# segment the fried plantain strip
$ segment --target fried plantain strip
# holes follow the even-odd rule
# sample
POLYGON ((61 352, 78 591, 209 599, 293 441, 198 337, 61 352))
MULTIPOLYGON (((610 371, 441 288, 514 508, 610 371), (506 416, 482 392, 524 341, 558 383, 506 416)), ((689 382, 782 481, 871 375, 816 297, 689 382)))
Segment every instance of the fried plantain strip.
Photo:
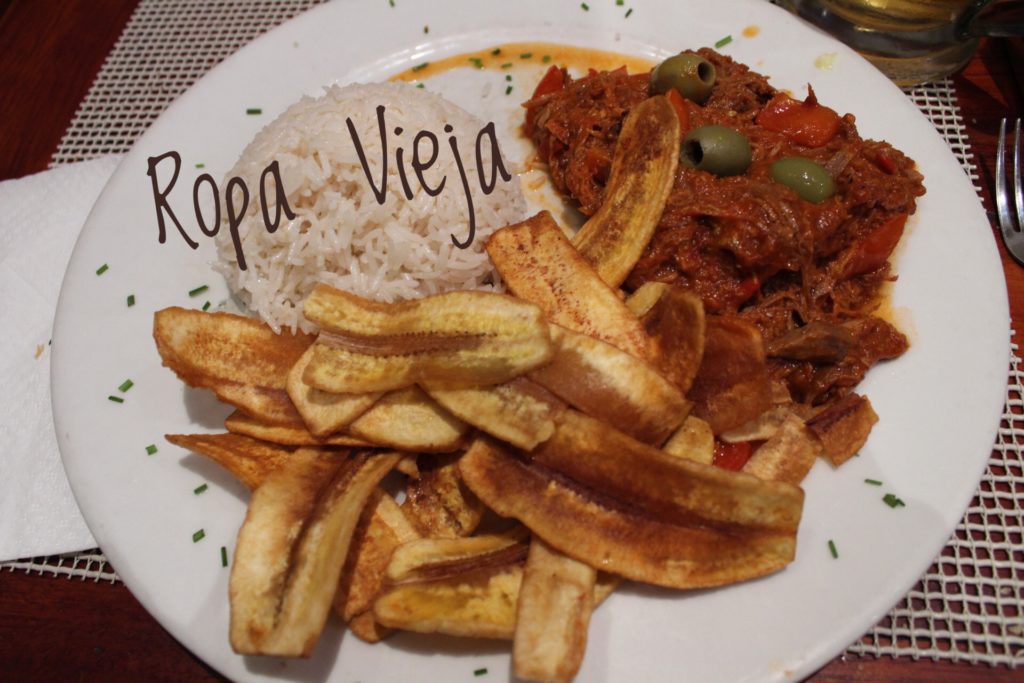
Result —
POLYGON ((374 617, 379 623, 389 627, 424 633, 439 633, 464 637, 511 639, 514 633, 516 604, 523 571, 522 564, 512 564, 475 571, 464 576, 435 581, 401 584, 385 589, 374 605, 374 617))
POLYGON ((531 543, 518 600, 513 650, 513 668, 516 676, 523 679, 556 683, 568 683, 576 675, 585 653, 590 616, 595 605, 596 571, 591 567, 556 551, 539 538, 534 538, 531 543))
POLYGON ((550 363, 531 372, 529 377, 575 407, 646 443, 662 444, 685 418, 691 406, 678 389, 649 364, 605 342, 552 324, 550 335, 557 350, 550 363))
POLYGON ((791 413, 779 426, 775 433, 757 449, 741 470, 765 480, 786 482, 798 486, 812 467, 822 449, 821 443, 797 415, 791 413))
POLYGON ((600 339, 636 357, 646 359, 650 357, 649 342, 639 320, 624 304, 617 291, 607 285, 571 244, 548 212, 543 211, 523 222, 500 229, 489 238, 486 249, 509 290, 518 297, 539 305, 549 320, 568 329, 600 339))
POLYGON ((397 453, 370 455, 366 452, 328 457, 314 449, 299 449, 256 488, 238 538, 229 585, 231 612, 230 635, 231 645, 237 653, 285 656, 309 656, 325 624, 354 529, 368 497, 401 456, 397 453))
POLYGON ((386 571, 391 584, 374 603, 374 614, 379 622, 392 628, 463 636, 511 639, 514 629, 516 603, 522 576, 522 566, 528 551, 525 531, 521 527, 505 533, 454 539, 421 539, 404 544, 395 551, 386 571))
POLYGON ((251 417, 239 411, 234 411, 225 421, 225 427, 230 432, 247 436, 267 442, 288 446, 335 446, 366 447, 374 445, 370 442, 343 434, 338 434, 322 439, 313 436, 300 421, 285 425, 277 424, 267 424, 251 417))
POLYGON ((429 385, 424 387, 428 394, 450 413, 488 434, 526 450, 530 450, 551 436, 554 430, 553 417, 566 407, 561 400, 545 389, 523 377, 518 377, 512 381, 489 387, 476 387, 456 389, 435 388, 429 385))
POLYGON ((672 455, 684 458, 707 465, 712 465, 715 446, 715 437, 710 427, 705 421, 693 416, 689 416, 663 447, 663 451, 672 455))
POLYGON ((366 412, 350 424, 347 430, 350 435, 377 445, 413 452, 451 452, 464 445, 463 437, 469 431, 469 426, 445 411, 417 386, 412 386, 389 393, 379 400, 366 412))
POLYGON ((484 514, 484 506, 464 485, 458 470, 457 462, 459 455, 438 455, 431 460, 424 456, 419 461, 419 477, 408 479, 406 486, 406 499, 402 507, 421 534, 431 538, 456 538, 473 534, 484 514))
POLYGON ((652 237, 674 183, 679 156, 681 130, 678 117, 673 107, 665 97, 653 97, 645 100, 633 108, 625 119, 613 153, 610 175, 599 210, 586 222, 573 239, 573 243, 585 260, 589 262, 603 281, 612 287, 619 287, 633 268, 652 237))
POLYGON ((206 457, 222 466, 250 489, 256 489, 271 472, 289 459, 296 449, 233 433, 221 434, 165 435, 167 441, 206 457))
POLYGON ((706 324, 703 303, 699 297, 681 288, 662 283, 648 282, 643 285, 626 300, 627 307, 639 316, 646 332, 651 340, 652 353, 651 362, 657 368, 685 394, 691 387, 700 367, 705 345, 706 324))
POLYGON ((739 426, 755 418, 772 406, 772 388, 768 376, 764 347, 760 333, 752 324, 734 317, 720 316, 708 316, 706 322, 705 345, 700 367, 687 396, 694 404, 692 413, 708 422, 716 435, 739 426))
POLYGON ((368 642, 377 642, 387 636, 391 630, 376 623, 372 613, 373 602, 385 584, 386 568, 395 549, 403 544, 421 537, 401 508, 389 494, 379 488, 371 496, 355 533, 334 601, 334 611, 347 622, 351 630, 361 639, 368 642))
POLYGON ((804 496, 798 488, 772 482, 762 482, 749 475, 720 471, 729 478, 716 488, 748 490, 747 496, 731 496, 743 509, 733 510, 713 501, 711 511, 692 510, 688 521, 683 514, 652 514, 651 508, 671 511, 674 506, 704 501, 705 496, 682 495, 681 503, 673 503, 674 493, 690 479, 679 474, 698 469, 715 470, 660 453, 680 466, 671 480, 657 482, 657 491, 643 491, 644 501, 622 501, 588 487, 522 456, 516 455, 488 439, 478 438, 460 461, 460 470, 468 486, 497 514, 518 519, 555 549, 591 566, 635 580, 668 587, 685 588, 718 586, 757 577, 777 570, 791 562, 795 554, 795 538, 804 496), (754 520, 746 523, 722 523, 721 518, 754 520))
POLYGON ((806 424, 822 443, 825 457, 837 467, 856 454, 865 443, 874 424, 879 420, 868 398, 852 393, 839 399, 809 419, 806 424))
POLYGON ((803 494, 794 486, 763 482, 753 477, 675 457, 634 439, 591 417, 569 410, 560 417, 554 436, 530 455, 534 462, 557 472, 588 488, 629 504, 667 522, 718 529, 728 533, 734 528, 741 534, 756 529, 795 529, 800 517, 803 494))
POLYGON ((284 391, 289 370, 315 339, 308 335, 276 334, 265 324, 254 319, 227 313, 208 313, 176 307, 156 311, 154 318, 153 335, 164 365, 170 368, 189 386, 213 389, 220 399, 268 421, 283 422, 294 420, 298 415, 284 391))
POLYGON ((301 417, 286 392, 280 389, 272 389, 260 386, 241 384, 233 382, 217 381, 209 387, 215 394, 219 400, 240 410, 265 424, 282 425, 291 425, 300 421, 301 417))
POLYGON ((326 392, 310 386, 303 381, 303 375, 313 355, 313 351, 310 347, 289 371, 286 384, 287 393, 306 426, 314 436, 324 437, 339 431, 368 410, 377 400, 383 396, 383 392, 376 392, 357 394, 340 394, 326 392))
POLYGON ((387 579, 393 584, 422 581, 429 581, 455 577, 483 568, 521 563, 526 559, 528 548, 527 542, 528 534, 522 526, 518 525, 504 532, 448 539, 425 538, 409 541, 395 550, 387 567, 387 579))
POLYGON ((496 384, 507 381, 549 360, 552 350, 545 321, 539 307, 506 295, 472 291, 461 291, 390 304, 375 302, 319 284, 304 303, 305 316, 323 329, 302 379, 310 386, 334 393, 358 393, 399 389, 420 382, 453 387, 496 384))

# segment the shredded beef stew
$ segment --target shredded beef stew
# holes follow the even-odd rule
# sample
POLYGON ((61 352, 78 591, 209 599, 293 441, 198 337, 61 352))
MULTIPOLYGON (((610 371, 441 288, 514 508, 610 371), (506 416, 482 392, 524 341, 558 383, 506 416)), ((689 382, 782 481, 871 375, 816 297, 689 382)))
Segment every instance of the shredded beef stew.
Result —
MULTIPOLYGON (((754 324, 763 335, 773 378, 785 382, 795 400, 817 406, 848 394, 876 362, 900 356, 908 347, 907 338, 891 324, 876 315, 882 284, 894 279, 888 259, 925 188, 912 160, 886 142, 861 139, 852 114, 840 116, 817 101, 811 88, 803 102, 773 88, 764 76, 708 48, 693 53, 713 63, 718 78, 704 104, 676 98, 683 134, 708 125, 728 127, 748 140, 752 159, 743 174, 721 176, 680 163, 673 188, 654 235, 624 285, 630 291, 651 280, 675 284, 699 294, 709 314, 740 317, 754 324), (788 156, 811 161, 827 173, 835 193, 814 203, 775 178, 772 164, 788 156)), ((617 137, 628 111, 650 96, 651 74, 628 74, 624 69, 591 73, 578 79, 554 68, 526 107, 525 128, 559 191, 574 198, 583 214, 592 215, 601 205, 617 137)))

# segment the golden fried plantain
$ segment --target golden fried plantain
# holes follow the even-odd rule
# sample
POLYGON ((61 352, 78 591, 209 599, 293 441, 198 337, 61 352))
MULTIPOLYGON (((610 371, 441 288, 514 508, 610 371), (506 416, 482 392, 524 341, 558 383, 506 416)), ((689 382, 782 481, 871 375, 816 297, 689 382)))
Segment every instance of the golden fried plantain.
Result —
POLYGON ((260 485, 267 476, 289 458, 295 451, 295 447, 288 447, 233 433, 218 434, 166 435, 165 438, 171 443, 206 457, 222 466, 249 488, 254 489, 260 485))
POLYGON ((358 393, 399 389, 420 382, 453 387, 490 385, 505 382, 549 360, 552 350, 547 328, 539 307, 506 295, 474 291, 460 291, 389 304, 371 301, 321 284, 316 287, 304 303, 305 316, 323 329, 302 378, 310 386, 334 393, 358 393))
POLYGON ((645 442, 660 444, 681 424, 689 411, 690 405, 678 389, 649 364, 605 342, 552 324, 550 335, 557 350, 550 363, 531 372, 529 377, 575 407, 645 442))
POLYGON ((641 102, 630 111, 624 122, 614 150, 610 174, 599 210, 586 222, 573 239, 573 243, 586 261, 590 263, 603 281, 612 287, 619 287, 636 264, 654 233, 675 180, 681 137, 679 120, 673 107, 665 97, 652 97, 641 102))
POLYGON ((667 453, 707 465, 712 465, 715 446, 715 437, 709 425, 703 420, 694 416, 688 416, 687 418, 676 432, 664 445, 662 450, 667 453))
POLYGON ((595 606, 596 570, 555 550, 537 537, 531 543, 518 600, 513 650, 513 668, 517 677, 528 680, 556 683, 568 683, 576 675, 585 653, 590 616, 595 606))
POLYGON ((309 431, 315 436, 324 437, 339 431, 368 410, 383 395, 383 391, 358 394, 342 394, 326 392, 310 386, 304 382, 303 375, 313 355, 313 349, 309 348, 289 372, 286 384, 287 393, 309 431))
POLYGON ((691 387, 700 367, 705 345, 706 325, 703 303, 698 296, 682 288, 661 283, 648 282, 635 291, 626 301, 627 306, 639 317, 651 341, 652 354, 651 363, 657 368, 685 394, 691 387))
POLYGON ((622 436, 606 443, 572 443, 574 453, 584 453, 577 464, 566 462, 574 457, 555 448, 543 461, 536 456, 552 442, 548 442, 531 456, 515 453, 486 438, 478 438, 460 461, 460 470, 468 486, 498 515, 520 519, 534 534, 559 551, 589 565, 627 578, 668 587, 685 588, 716 586, 749 579, 781 569, 793 559, 804 494, 799 488, 695 463, 668 455, 622 436), (608 467, 594 461, 600 458, 607 461, 608 467), (622 482, 608 482, 618 476, 622 482))
POLYGON ((347 432, 352 436, 377 445, 413 452, 451 452, 464 445, 463 437, 469 430, 469 426, 443 409, 418 387, 412 386, 386 394, 367 411, 349 425, 347 432))
POLYGON ((428 394, 450 413, 484 432, 524 449, 529 450, 550 437, 554 430, 553 417, 565 408, 565 404, 553 394, 537 384, 523 377, 519 377, 509 382, 493 386, 450 389, 423 386, 428 394))
POLYGON ((812 467, 822 449, 821 443, 817 438, 805 425, 801 418, 791 412, 771 437, 755 450, 753 454, 743 467, 742 471, 766 480, 787 482, 796 485, 800 484, 812 467))
POLYGON ((298 415, 284 391, 289 370, 313 342, 313 336, 303 334, 275 333, 266 324, 254 319, 222 312, 208 313, 176 307, 156 311, 154 318, 153 335, 164 365, 170 368, 189 386, 212 389, 220 399, 267 421, 276 422, 293 421, 298 415))
POLYGON ((394 550, 403 544, 421 537, 390 494, 378 488, 371 496, 354 535, 351 547, 334 600, 334 611, 347 622, 351 630, 364 641, 377 642, 387 636, 391 630, 376 623, 372 613, 373 603, 385 583, 386 569, 394 550))
POLYGON ((693 403, 693 414, 707 421, 716 435, 735 428, 759 416, 772 406, 772 388, 768 376, 765 352, 760 332, 751 324, 738 318, 725 316, 708 316, 706 320, 706 334, 703 354, 700 367, 687 396, 693 403))
POLYGON ((628 309, 617 291, 606 284, 570 243, 549 213, 544 211, 518 224, 505 227, 492 234, 487 243, 486 249, 509 290, 517 296, 540 306, 550 321, 574 331, 598 338, 636 357, 646 359, 650 356, 649 341, 637 316, 628 309))
POLYGON ((240 434, 267 442, 288 446, 345 446, 366 447, 374 445, 367 441, 343 434, 336 434, 323 439, 313 436, 306 428, 302 422, 294 422, 290 424, 267 424, 253 418, 239 411, 234 411, 225 421, 225 426, 230 433, 240 434))
POLYGON ((818 438, 823 446, 824 454, 834 466, 839 466, 857 453, 866 441, 874 424, 879 420, 867 397, 851 393, 830 404, 823 410, 807 420, 807 425, 818 438))
POLYGON ((374 615, 378 622, 389 627, 428 633, 442 633, 461 636, 510 639, 514 631, 516 605, 527 551, 524 533, 520 530, 504 534, 453 539, 424 539, 407 543, 396 550, 388 567, 388 576, 392 583, 374 603, 374 615))
POLYGON ((245 521, 239 533, 229 584, 231 613, 230 632, 231 645, 237 653, 285 656, 309 656, 325 624, 354 530, 368 497, 401 456, 397 454, 335 454, 327 457, 314 449, 298 449, 254 490, 245 521))
POLYGON ((408 479, 406 486, 406 499, 402 507, 421 535, 433 538, 456 538, 473 534, 480 522, 484 512, 484 507, 474 494, 464 486, 456 464, 460 455, 440 455, 429 458, 425 455, 419 459, 419 477, 408 479))

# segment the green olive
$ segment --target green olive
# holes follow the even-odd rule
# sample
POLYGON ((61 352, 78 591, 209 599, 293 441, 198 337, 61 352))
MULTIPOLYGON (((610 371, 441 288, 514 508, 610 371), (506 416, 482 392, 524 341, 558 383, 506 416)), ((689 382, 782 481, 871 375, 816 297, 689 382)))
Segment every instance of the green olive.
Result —
POLYGON ((702 105, 708 98, 716 79, 716 72, 713 64, 699 55, 692 53, 682 53, 671 57, 661 63, 652 71, 650 89, 653 94, 664 94, 674 88, 681 96, 702 105))
POLYGON ((817 204, 834 195, 836 189, 834 181, 825 169, 820 165, 808 159, 800 157, 783 157, 771 165, 770 174, 773 180, 792 189, 803 199, 809 202, 817 204))
POLYGON ((731 176, 743 174, 751 164, 752 154, 748 140, 740 133, 728 127, 716 125, 705 125, 692 130, 685 137, 681 146, 680 157, 681 162, 691 167, 706 171, 719 176, 731 176))

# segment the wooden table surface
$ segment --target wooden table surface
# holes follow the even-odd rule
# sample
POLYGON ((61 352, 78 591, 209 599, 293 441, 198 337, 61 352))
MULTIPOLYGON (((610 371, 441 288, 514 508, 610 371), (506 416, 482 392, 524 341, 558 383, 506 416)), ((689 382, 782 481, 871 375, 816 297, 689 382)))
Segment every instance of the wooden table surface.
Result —
MULTIPOLYGON (((9 680, 151 680, 214 681, 222 678, 181 646, 151 618, 123 585, 11 572, 0 572, 0 677, 9 680)), ((0 0, 0 181, 45 170, 76 109, 136 5, 137 0, 0 0)), ((954 82, 984 188, 992 186, 999 118, 1024 115, 1024 40, 988 41, 954 82)), ((1024 673, 1006 668, 887 658, 835 660, 807 680, 818 683, 941 681, 947 683, 1023 681, 1024 673)), ((1024 271, 1007 256, 1001 246, 1015 330, 1024 327, 1024 271)), ((991 210, 990 196, 986 191, 985 206, 991 210)))

